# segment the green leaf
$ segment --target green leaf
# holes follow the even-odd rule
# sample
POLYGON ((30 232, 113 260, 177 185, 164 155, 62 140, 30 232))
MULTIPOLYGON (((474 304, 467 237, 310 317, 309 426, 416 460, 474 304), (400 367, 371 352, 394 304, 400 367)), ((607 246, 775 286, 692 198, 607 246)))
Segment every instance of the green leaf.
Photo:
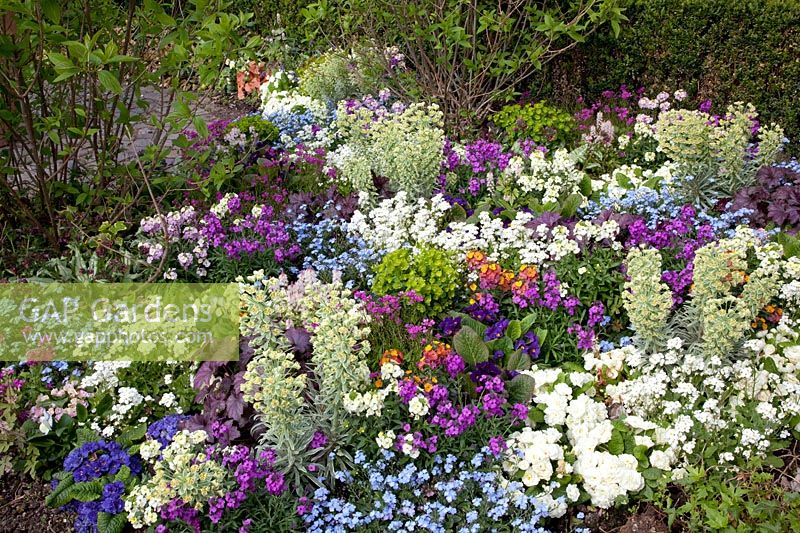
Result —
POLYGON ((513 341, 515 341, 521 337, 523 333, 522 330, 522 323, 518 320, 511 320, 508 324, 505 335, 513 341))
POLYGON ((487 326, 486 326, 474 319, 468 315, 463 313, 453 313, 453 316, 457 316, 461 318, 461 325, 468 326, 478 333, 478 335, 482 337, 485 333, 487 326))
POLYGON ((61 19, 62 9, 59 0, 42 0, 41 5, 43 13, 48 20, 54 24, 59 24, 61 19))
POLYGON ((104 483, 98 480, 94 480, 73 484, 68 490, 69 494, 71 498, 79 501, 86 502, 95 500, 101 496, 103 491, 104 483))
POLYGON ((113 405, 114 401, 110 394, 105 394, 99 401, 96 407, 96 415, 99 417, 108 411, 113 405))
POLYGON ((77 68, 70 59, 63 54, 55 52, 47 52, 47 56, 48 60, 52 63, 57 72, 60 72, 67 69, 77 68))
POLYGON ((127 481, 131 475, 131 471, 129 467, 125 465, 123 465, 114 477, 114 481, 127 481))
POLYGON ((560 212, 563 216, 568 217, 574 216, 584 199, 582 195, 575 193, 571 194, 562 202, 560 212))
POLYGON ((468 326, 463 326, 453 338, 453 346, 456 351, 464 360, 468 364, 473 366, 478 363, 487 361, 489 357, 489 349, 475 330, 468 326))
POLYGON ((45 499, 45 504, 51 507, 60 507, 69 502, 72 498, 66 493, 69 488, 75 484, 73 476, 70 473, 68 476, 61 480, 56 487, 45 499))
POLYGON ((536 321, 537 317, 538 316, 534 313, 528 315, 521 320, 521 335, 527 333, 531 327, 536 321))
POLYGON ((645 469, 642 473, 642 476, 646 479, 651 480, 655 480, 660 479, 663 475, 663 471, 654 467, 645 469))
POLYGON ((102 70, 98 72, 98 78, 100 83, 103 88, 115 94, 119 94, 122 92, 122 88, 116 76, 110 72, 106 70, 102 70))
POLYGON ((779 469, 783 468, 785 464, 783 460, 778 456, 769 454, 764 461, 767 465, 775 469, 779 469))
POLYGON ((709 526, 714 529, 724 529, 728 524, 728 518, 727 514, 721 511, 710 506, 705 506, 704 508, 708 522, 709 526))
POLYGON ((206 122, 201 116, 198 115, 193 118, 192 122, 195 129, 200 137, 200 138, 204 139, 208 137, 209 133, 206 122))
POLYGON ((77 440, 76 445, 80 446, 88 442, 98 440, 98 435, 93 431, 87 428, 80 427, 76 431, 77 440))
POLYGON ((770 357, 765 357, 763 360, 764 369, 771 373, 776 374, 780 374, 780 373, 774 360, 770 357))
POLYGON ((117 440, 122 447, 127 448, 144 438, 147 430, 147 425, 143 423, 122 433, 117 440))
POLYGON ((623 436, 619 431, 615 430, 612 432, 612 436, 608 444, 608 452, 614 455, 619 455, 623 453, 625 449, 625 445, 623 436))
POLYGON ((104 512, 100 512, 97 516, 97 525, 98 533, 121 533, 124 529, 128 522, 125 513, 122 513, 114 515, 104 512))
POLYGON ((507 388, 508 392, 509 402, 527 404, 533 395, 533 392, 535 388, 535 380, 530 376, 526 374, 519 374, 508 382, 507 388))
POLYGON ((517 350, 507 356, 504 367, 508 370, 521 371, 530 369, 531 365, 530 357, 521 350, 517 350))
POLYGON ((634 457, 642 463, 650 464, 647 457, 648 448, 642 445, 634 447, 633 453, 634 457))

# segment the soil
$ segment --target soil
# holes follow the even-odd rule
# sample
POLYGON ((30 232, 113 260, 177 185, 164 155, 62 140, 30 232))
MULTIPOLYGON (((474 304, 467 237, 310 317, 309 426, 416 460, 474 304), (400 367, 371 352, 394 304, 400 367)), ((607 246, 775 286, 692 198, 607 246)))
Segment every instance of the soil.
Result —
POLYGON ((658 510, 651 506, 648 506, 642 511, 629 517, 626 523, 619 529, 618 533, 669 533, 669 529, 666 524, 664 517, 658 510))
POLYGON ((20 532, 39 533, 65 533, 72 530, 72 524, 75 517, 70 513, 60 512, 45 505, 44 500, 50 491, 49 484, 43 481, 13 476, 5 476, 0 481, 0 533, 20 532))
MULTIPOLYGON (((588 509, 584 510, 585 516, 580 526, 589 528, 592 532, 603 533, 670 533, 664 515, 652 506, 641 506, 633 515, 621 508, 604 510, 598 509, 592 511, 588 509)), ((572 530, 564 527, 564 531, 572 530)))

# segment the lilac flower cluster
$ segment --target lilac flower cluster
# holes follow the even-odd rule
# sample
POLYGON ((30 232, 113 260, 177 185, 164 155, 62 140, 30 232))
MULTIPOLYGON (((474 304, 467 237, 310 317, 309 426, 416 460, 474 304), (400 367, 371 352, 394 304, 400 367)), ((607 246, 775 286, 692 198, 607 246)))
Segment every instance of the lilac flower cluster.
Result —
MULTIPOLYGON (((631 126, 635 123, 635 113, 636 101, 644 95, 645 88, 641 87, 632 92, 624 83, 618 91, 608 90, 601 92, 601 98, 589 105, 576 112, 575 117, 579 122, 579 130, 586 131, 595 123, 597 117, 600 113, 607 118, 614 118, 619 122, 631 126)), ((579 98, 578 103, 584 103, 584 98, 579 98)))
MULTIPOLYGON (((448 173, 467 176, 466 184, 457 188, 458 194, 477 197, 491 185, 493 179, 492 174, 504 171, 514 153, 504 151, 502 144, 488 140, 480 139, 463 146, 463 155, 457 151, 452 141, 447 139, 444 146, 442 166, 439 181, 440 192, 446 192, 448 188, 448 173)), ((461 199, 448 196, 450 203, 458 203, 466 208, 461 199)))
POLYGON ((309 450, 315 450, 327 446, 329 442, 327 435, 323 432, 318 430, 314 434, 309 444, 309 450))
POLYGON ((15 373, 15 367, 4 367, 0 372, 0 396, 4 396, 8 390, 21 390, 26 380, 19 378, 10 379, 15 373))
MULTIPOLYGON (((214 251, 220 251, 225 259, 237 261, 249 257, 270 252, 276 263, 281 263, 299 256, 301 247, 292 241, 288 226, 274 205, 279 205, 286 200, 288 193, 279 187, 273 187, 271 191, 266 191, 256 195, 248 191, 219 197, 216 204, 204 212, 190 205, 164 215, 145 218, 140 223, 140 238, 138 249, 148 264, 159 264, 169 246, 174 250, 177 267, 186 272, 191 268, 198 278, 207 277, 214 251)), ((178 276, 175 268, 171 268, 164 275, 166 279, 175 280, 178 276)))
POLYGON ((406 105, 400 101, 391 102, 391 92, 382 90, 378 93, 377 98, 372 95, 367 95, 360 99, 349 99, 344 102, 344 110, 348 115, 353 114, 360 110, 366 110, 372 113, 371 121, 376 122, 389 118, 391 115, 401 113, 406 109, 406 105))
MULTIPOLYGON (((546 517, 546 510, 536 499, 524 493, 524 486, 518 482, 505 483, 493 467, 493 453, 488 447, 470 458, 461 461, 454 455, 434 455, 431 469, 417 467, 414 463, 401 464, 399 455, 385 450, 382 457, 375 461, 368 461, 362 450, 355 454, 356 467, 345 476, 349 496, 336 496, 325 488, 316 489, 311 499, 302 498, 296 510, 302 517, 309 533, 357 531, 375 527, 388 531, 406 531, 421 530, 437 533, 456 531, 468 533, 510 528, 520 532, 545 532, 538 524, 546 517)), ((501 446, 496 442, 494 450, 501 446)))
POLYGON ((375 318, 392 321, 397 324, 402 323, 401 316, 404 306, 408 306, 424 301, 423 297, 412 290, 408 290, 395 294, 387 294, 379 297, 363 291, 356 291, 353 295, 354 298, 362 302, 368 314, 375 318))
POLYGON ((665 270, 661 279, 671 287, 675 305, 682 303, 694 278, 692 261, 697 250, 706 244, 722 237, 731 237, 737 225, 747 225, 753 210, 742 208, 716 215, 710 214, 693 206, 681 204, 678 198, 666 190, 656 190, 643 187, 628 192, 621 198, 601 197, 598 202, 592 202, 583 213, 585 219, 616 219, 620 225, 624 248, 629 248, 644 245, 671 252, 672 258, 683 266, 679 268, 665 270))

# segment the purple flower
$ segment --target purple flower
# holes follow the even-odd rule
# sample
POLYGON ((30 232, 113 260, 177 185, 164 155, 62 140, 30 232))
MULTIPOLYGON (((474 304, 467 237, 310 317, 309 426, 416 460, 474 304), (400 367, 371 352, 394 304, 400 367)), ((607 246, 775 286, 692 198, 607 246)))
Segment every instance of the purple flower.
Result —
POLYGON ((455 317, 447 317, 441 320, 438 325, 439 330, 442 332, 442 335, 449 337, 454 335, 460 329, 461 325, 461 317, 453 316, 455 317))
POLYGON ((520 350, 527 355, 533 360, 537 359, 540 354, 540 345, 538 336, 534 332, 530 331, 514 342, 514 346, 515 350, 520 350))
POLYGON ((325 447, 329 441, 328 437, 326 436, 324 432, 318 430, 314 434, 310 442, 309 447, 310 450, 313 450, 325 447))
POLYGON ((399 382, 398 389, 398 393, 403 403, 408 404, 415 395, 416 395, 418 387, 414 381, 409 379, 404 379, 399 382))
POLYGON ((449 376, 453 379, 457 378, 465 369, 466 365, 463 359, 460 355, 456 354, 451 354, 445 357, 444 364, 445 368, 449 376))
POLYGON ((167 447, 172 441, 179 430, 182 422, 190 418, 190 416, 174 414, 165 417, 151 424, 147 430, 146 435, 158 441, 163 448, 167 447))
POLYGON ((122 466, 128 466, 133 474, 137 476, 141 469, 141 465, 138 459, 132 459, 119 443, 100 440, 86 443, 68 454, 63 465, 65 470, 71 472, 76 482, 90 481, 108 474, 115 475, 122 466))
POLYGON ((505 441, 502 436, 494 436, 489 439, 488 445, 489 449, 494 456, 499 456, 507 449, 507 445, 505 441))
POLYGON ((489 341, 502 338, 505 334, 505 332, 510 322, 508 319, 503 318, 499 320, 495 323, 487 328, 484 334, 484 340, 488 342, 489 341))
POLYGON ((121 513, 124 509, 124 503, 122 498, 125 493, 125 484, 121 481, 116 481, 106 485, 103 489, 102 496, 100 503, 100 511, 111 514, 116 514, 121 513))

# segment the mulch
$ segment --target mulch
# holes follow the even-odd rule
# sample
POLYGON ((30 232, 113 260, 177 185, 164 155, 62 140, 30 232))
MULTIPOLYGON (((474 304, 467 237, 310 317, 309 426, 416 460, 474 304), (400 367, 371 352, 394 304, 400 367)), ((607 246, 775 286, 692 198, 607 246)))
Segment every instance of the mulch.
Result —
POLYGON ((8 475, 0 478, 0 532, 65 533, 72 530, 74 516, 69 513, 60 512, 45 505, 44 500, 50 491, 49 484, 40 480, 32 480, 28 478, 8 475))

